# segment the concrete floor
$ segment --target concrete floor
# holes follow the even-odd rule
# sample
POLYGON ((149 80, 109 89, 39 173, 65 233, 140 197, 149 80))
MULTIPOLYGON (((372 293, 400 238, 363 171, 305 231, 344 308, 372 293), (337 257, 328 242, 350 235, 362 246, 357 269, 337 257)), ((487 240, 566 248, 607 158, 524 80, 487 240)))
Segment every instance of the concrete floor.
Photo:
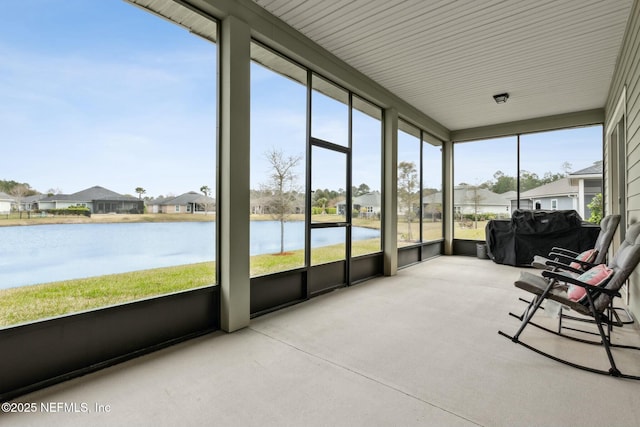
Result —
MULTIPOLYGON (((347 289, 342 289, 253 320, 250 327, 232 334, 215 333, 16 399, 16 402, 37 403, 38 413, 0 414, 1 426, 113 426, 441 426, 640 426, 640 383, 580 371, 545 358, 498 335, 499 328, 513 334, 519 322, 506 313, 523 310, 524 304, 516 299, 526 294, 512 286, 521 269, 468 257, 441 257, 401 270, 396 277, 371 280, 347 289), (42 413, 41 403, 58 410, 75 404, 80 412, 42 413)), ((605 356, 600 347, 575 343, 529 328, 521 339, 566 356, 601 363, 605 356)), ((616 353, 621 370, 640 376, 640 350, 616 353)), ((615 338, 640 346, 640 334, 635 327, 621 328, 615 338)), ((553 321, 543 313, 537 316, 543 323, 553 321)))

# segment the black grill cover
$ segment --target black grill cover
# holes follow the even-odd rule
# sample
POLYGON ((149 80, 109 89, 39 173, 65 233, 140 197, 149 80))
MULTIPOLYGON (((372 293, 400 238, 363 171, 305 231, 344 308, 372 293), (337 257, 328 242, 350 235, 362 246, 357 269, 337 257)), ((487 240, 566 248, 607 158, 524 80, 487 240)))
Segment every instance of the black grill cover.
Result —
POLYGON ((489 257, 496 263, 518 266, 530 266, 535 255, 547 256, 554 246, 566 248, 577 252, 581 252, 593 248, 600 230, 599 226, 583 222, 579 214, 575 210, 561 211, 546 211, 514 210, 511 220, 490 220, 486 227, 486 240, 489 257))

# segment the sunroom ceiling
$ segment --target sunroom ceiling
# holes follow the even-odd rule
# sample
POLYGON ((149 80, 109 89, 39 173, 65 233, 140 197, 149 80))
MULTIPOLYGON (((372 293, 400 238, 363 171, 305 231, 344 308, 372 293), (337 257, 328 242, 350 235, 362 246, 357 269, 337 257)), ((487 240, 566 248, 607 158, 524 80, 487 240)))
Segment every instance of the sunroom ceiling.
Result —
POLYGON ((604 106, 633 0, 430 0, 253 0, 257 4, 421 111, 451 130, 456 130, 600 108, 604 106), (510 96, 506 104, 496 104, 492 96, 507 91, 510 96))

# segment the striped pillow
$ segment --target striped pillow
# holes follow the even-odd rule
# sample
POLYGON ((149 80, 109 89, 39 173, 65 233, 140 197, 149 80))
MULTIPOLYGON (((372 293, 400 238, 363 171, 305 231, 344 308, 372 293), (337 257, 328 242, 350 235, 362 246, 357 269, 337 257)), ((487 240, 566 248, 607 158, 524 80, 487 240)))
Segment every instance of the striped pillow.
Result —
MULTIPOLYGON (((593 286, 605 286, 615 271, 603 264, 599 264, 576 278, 578 280, 593 286)), ((568 290, 568 296, 570 300, 583 303, 587 301, 586 292, 586 288, 571 284, 568 290)))

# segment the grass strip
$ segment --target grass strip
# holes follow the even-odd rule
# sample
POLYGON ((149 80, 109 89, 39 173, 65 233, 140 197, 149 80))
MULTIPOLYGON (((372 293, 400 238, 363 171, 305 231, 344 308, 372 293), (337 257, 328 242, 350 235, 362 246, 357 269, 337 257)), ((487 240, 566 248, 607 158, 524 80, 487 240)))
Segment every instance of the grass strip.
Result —
POLYGON ((208 285, 215 282, 215 262, 208 262, 171 267, 145 270, 48 283, 0 290, 0 327, 92 309, 208 285))

